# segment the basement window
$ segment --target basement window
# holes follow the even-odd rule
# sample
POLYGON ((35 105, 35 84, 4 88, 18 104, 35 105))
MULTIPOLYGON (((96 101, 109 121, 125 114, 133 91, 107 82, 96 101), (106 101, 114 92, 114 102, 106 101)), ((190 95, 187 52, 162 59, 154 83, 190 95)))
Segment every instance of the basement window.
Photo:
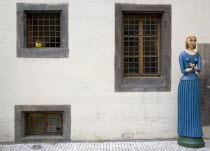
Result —
POLYGON ((25 134, 26 136, 31 135, 62 135, 63 133, 63 113, 61 112, 26 112, 25 115, 25 134))
POLYGON ((15 105, 15 141, 18 142, 36 141, 53 140, 64 141, 68 141, 70 140, 71 120, 71 110, 70 105, 15 105))

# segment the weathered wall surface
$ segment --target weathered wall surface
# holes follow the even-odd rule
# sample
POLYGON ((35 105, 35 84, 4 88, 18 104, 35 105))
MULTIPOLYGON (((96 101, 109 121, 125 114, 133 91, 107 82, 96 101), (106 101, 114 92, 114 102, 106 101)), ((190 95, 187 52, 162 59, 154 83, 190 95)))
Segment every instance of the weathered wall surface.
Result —
MULTIPOLYGON (((179 68, 178 59, 180 52, 184 50, 185 37, 192 34, 198 36, 198 43, 210 43, 210 26, 210 13, 209 8, 210 2, 206 0, 199 1, 195 0, 135 0, 1 0, 0 3, 0 63, 0 142, 14 141, 14 105, 71 104, 71 140, 106 140, 139 139, 172 138, 177 136, 176 132, 177 126, 177 90, 179 79, 181 75, 179 68), (150 4, 172 4, 172 56, 171 83, 171 92, 125 92, 114 92, 114 60, 115 48, 114 29, 115 17, 114 4, 117 3, 150 4), (61 59, 25 59, 16 57, 16 2, 39 3, 69 3, 69 58, 61 59)), ((210 127, 203 127, 205 138, 210 138, 210 127)))

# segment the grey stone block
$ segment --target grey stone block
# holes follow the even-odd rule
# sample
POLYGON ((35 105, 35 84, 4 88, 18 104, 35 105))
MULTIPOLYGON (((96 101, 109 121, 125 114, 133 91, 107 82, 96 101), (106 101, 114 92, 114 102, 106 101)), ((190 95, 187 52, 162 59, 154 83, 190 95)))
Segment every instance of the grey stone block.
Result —
POLYGON ((203 47, 204 51, 203 49, 204 53, 204 57, 205 59, 209 59, 210 57, 210 44, 204 44, 204 49, 203 47))
POLYGON ((197 51, 200 55, 203 60, 205 58, 204 49, 204 44, 199 44, 198 42, 197 47, 197 51))
MULTIPOLYGON (((205 60, 205 77, 210 77, 210 58, 209 58, 205 60)), ((210 51, 209 52, 210 54, 210 51)))
POLYGON ((201 94, 201 113, 202 125, 205 126, 210 126, 210 44, 206 43, 201 43, 203 44, 198 44, 198 52, 202 58, 202 68, 201 73, 199 73, 200 78, 201 94))

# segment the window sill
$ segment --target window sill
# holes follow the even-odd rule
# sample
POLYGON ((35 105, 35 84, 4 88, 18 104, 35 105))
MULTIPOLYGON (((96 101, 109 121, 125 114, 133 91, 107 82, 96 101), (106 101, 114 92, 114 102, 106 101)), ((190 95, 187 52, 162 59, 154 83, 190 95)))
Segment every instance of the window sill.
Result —
POLYGON ((170 91, 171 87, 170 89, 170 85, 157 85, 153 86, 149 85, 142 85, 136 86, 126 85, 122 85, 120 86, 115 88, 115 92, 165 92, 170 91))
POLYGON ((19 49, 19 51, 17 53, 17 57, 22 58, 68 58, 69 54, 69 52, 68 48, 21 48, 23 49, 19 49))
POLYGON ((171 89, 171 87, 170 82, 165 82, 163 77, 131 77, 133 78, 130 77, 126 78, 122 78, 122 81, 120 83, 116 83, 115 92, 159 92, 170 91, 171 89), (167 86, 166 83, 169 83, 167 86))
POLYGON ((49 135, 28 135, 30 136, 26 136, 19 139, 23 142, 34 141, 36 142, 49 140, 54 141, 69 141, 69 139, 64 137, 65 136, 61 136, 49 135))

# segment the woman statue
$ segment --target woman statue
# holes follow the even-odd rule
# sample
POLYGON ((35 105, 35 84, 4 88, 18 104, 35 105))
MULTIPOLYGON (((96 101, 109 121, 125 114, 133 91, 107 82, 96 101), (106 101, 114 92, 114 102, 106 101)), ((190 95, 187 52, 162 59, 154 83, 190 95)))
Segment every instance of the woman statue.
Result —
POLYGON ((181 77, 180 82, 178 88, 178 133, 179 137, 178 140, 178 144, 181 146, 193 148, 197 148, 204 147, 204 142, 202 138, 203 134, 201 122, 200 112, 201 108, 200 89, 200 83, 198 75, 195 73, 201 71, 201 58, 197 51, 193 51, 196 47, 196 42, 197 38, 194 36, 188 36, 186 39, 186 51, 184 51, 180 54, 179 59, 180 66, 182 74, 185 74, 181 77))

